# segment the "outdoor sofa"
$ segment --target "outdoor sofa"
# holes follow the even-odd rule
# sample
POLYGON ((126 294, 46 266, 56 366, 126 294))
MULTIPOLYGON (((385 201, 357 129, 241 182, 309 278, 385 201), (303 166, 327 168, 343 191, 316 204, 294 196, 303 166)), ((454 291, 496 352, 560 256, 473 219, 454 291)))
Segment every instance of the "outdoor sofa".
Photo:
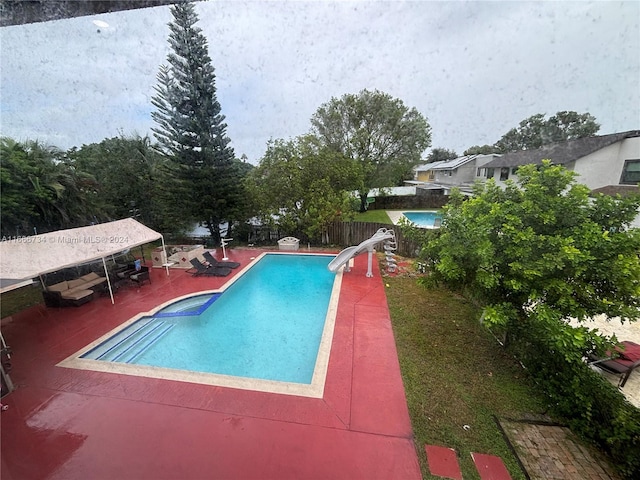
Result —
POLYGON ((106 278, 101 276, 94 272, 91 272, 76 279, 63 281, 46 287, 43 293, 43 297, 47 306, 52 307, 77 306, 83 305, 93 299, 95 291, 106 281, 106 278))

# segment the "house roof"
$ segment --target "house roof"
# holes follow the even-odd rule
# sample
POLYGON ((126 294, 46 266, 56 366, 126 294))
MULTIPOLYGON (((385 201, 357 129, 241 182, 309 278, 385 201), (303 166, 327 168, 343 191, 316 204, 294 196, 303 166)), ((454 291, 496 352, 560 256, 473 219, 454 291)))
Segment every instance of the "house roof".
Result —
POLYGON ((463 165, 473 160, 478 157, 477 153, 476 155, 469 155, 460 157, 450 160, 442 162, 441 164, 435 167, 432 167, 432 170, 452 170, 458 168, 463 165))
POLYGON ((632 185, 609 185, 602 187, 598 188, 591 191, 591 194, 602 194, 612 196, 620 194, 623 197, 634 194, 640 193, 640 187, 632 185))
POLYGON ((475 159, 481 155, 477 154, 475 155, 470 155, 459 157, 453 159, 441 161, 434 162, 421 165, 415 168, 416 171, 446 170, 452 170, 457 168, 475 159))
POLYGON ((485 168, 514 167, 529 164, 540 164, 543 159, 550 159, 553 163, 562 165, 569 163, 622 140, 628 138, 640 136, 640 130, 633 130, 625 132, 593 137, 587 137, 549 144, 538 149, 526 150, 504 154, 503 156, 491 161, 484 165, 485 168))
POLYGON ((416 167, 415 166, 415 171, 428 171, 433 170, 435 166, 436 167, 447 162, 448 161, 436 161, 438 162, 433 162, 420 165, 416 167))

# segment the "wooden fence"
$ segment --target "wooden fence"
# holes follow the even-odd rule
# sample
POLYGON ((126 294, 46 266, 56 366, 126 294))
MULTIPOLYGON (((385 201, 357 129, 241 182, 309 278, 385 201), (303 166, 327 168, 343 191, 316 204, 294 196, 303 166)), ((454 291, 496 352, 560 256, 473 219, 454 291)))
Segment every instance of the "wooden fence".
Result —
MULTIPOLYGON (((337 221, 332 223, 322 235, 322 244, 343 247, 356 245, 373 236, 379 228, 394 229, 397 243, 397 253, 402 256, 409 257, 415 257, 422 246, 413 241, 405 239, 399 227, 392 224, 363 222, 343 222, 337 221)), ((247 242, 258 246, 265 245, 277 245, 277 240, 286 234, 275 230, 271 230, 267 227, 254 228, 247 242)), ((165 234, 165 244, 193 244, 200 243, 209 248, 215 247, 210 238, 177 237, 165 234)), ((247 241, 247 239, 240 236, 235 236, 238 241, 247 241)), ((300 235, 302 245, 307 245, 307 241, 300 235)))
POLYGON ((397 254, 407 257, 416 257, 421 246, 415 242, 404 238, 398 226, 394 225, 380 223, 360 222, 334 222, 328 228, 324 237, 325 242, 332 245, 338 245, 344 247, 358 244, 373 236, 379 228, 394 229, 398 248, 397 254))

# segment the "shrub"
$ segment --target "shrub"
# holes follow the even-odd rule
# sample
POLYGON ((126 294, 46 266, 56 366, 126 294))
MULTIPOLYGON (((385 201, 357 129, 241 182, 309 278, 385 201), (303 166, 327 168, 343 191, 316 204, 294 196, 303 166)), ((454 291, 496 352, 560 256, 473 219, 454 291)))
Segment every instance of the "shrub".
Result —
POLYGON ((511 349, 524 363, 529 373, 548 397, 553 415, 565 421, 572 431, 596 444, 608 455, 619 472, 627 478, 640 478, 640 410, 629 403, 621 392, 582 361, 567 361, 566 356, 558 350, 549 350, 542 340, 533 332, 524 339, 512 344, 511 349))

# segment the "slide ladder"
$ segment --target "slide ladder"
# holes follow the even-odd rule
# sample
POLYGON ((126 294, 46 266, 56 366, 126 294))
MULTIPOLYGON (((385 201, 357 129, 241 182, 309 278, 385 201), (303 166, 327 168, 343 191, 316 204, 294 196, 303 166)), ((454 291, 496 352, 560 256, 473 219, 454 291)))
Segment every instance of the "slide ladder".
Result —
POLYGON ((394 229, 389 231, 393 234, 392 237, 384 241, 383 247, 387 266, 387 270, 390 274, 396 272, 397 268, 396 254, 394 253, 397 249, 397 243, 394 229))
POLYGON ((380 228, 372 237, 362 242, 358 245, 348 247, 341 251, 328 265, 328 269, 333 272, 335 272, 344 265, 346 265, 345 271, 349 271, 348 266, 349 261, 356 256, 367 251, 368 253, 368 268, 366 276, 371 277, 373 276, 372 269, 372 264, 373 250, 376 245, 387 240, 393 240, 392 244, 395 245, 395 233, 392 229, 380 228))

